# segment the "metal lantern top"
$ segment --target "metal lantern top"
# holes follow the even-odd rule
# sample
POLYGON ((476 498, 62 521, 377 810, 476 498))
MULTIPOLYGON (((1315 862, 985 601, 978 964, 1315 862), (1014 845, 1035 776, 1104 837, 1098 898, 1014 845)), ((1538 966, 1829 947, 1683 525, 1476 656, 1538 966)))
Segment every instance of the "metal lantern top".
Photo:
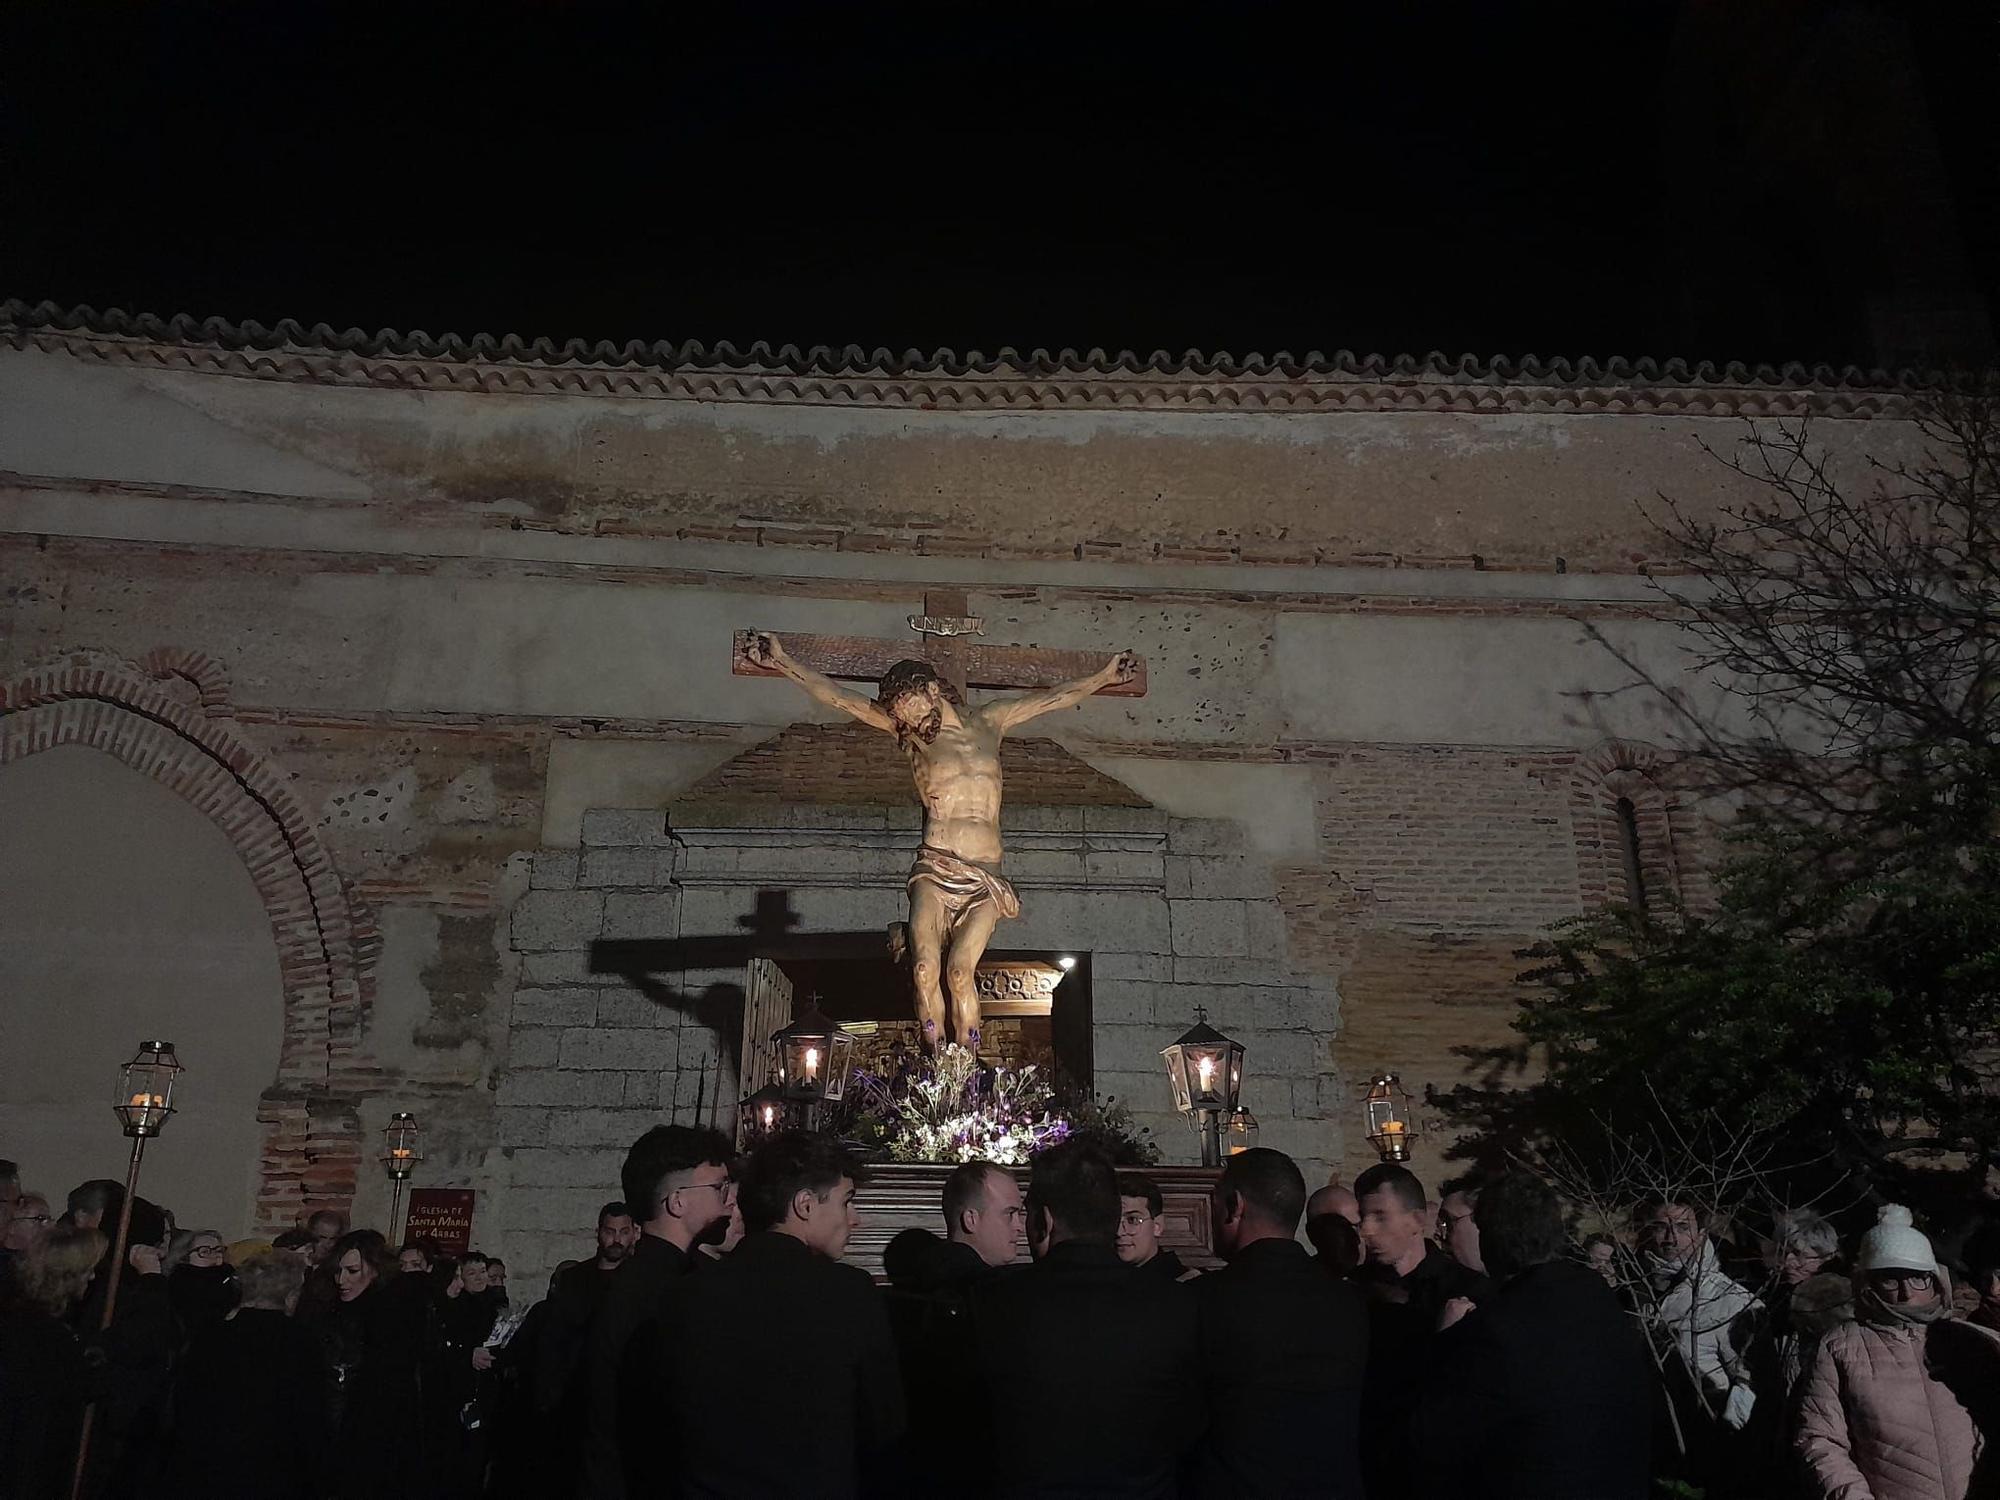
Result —
POLYGON ((779 1086, 786 1101, 802 1103, 832 1102, 842 1099, 852 1066, 854 1039, 820 1011, 816 1002, 810 1003, 805 1013, 772 1036, 779 1067, 779 1086))
POLYGON ((1185 1113, 1231 1113, 1239 1104, 1242 1064, 1245 1048, 1207 1024, 1205 1007, 1197 1007, 1197 1023, 1161 1053, 1167 1064, 1177 1109, 1185 1113))
POLYGON ((407 1112, 393 1114, 390 1123, 383 1131, 384 1144, 380 1160, 389 1177, 396 1180, 407 1179, 412 1173, 415 1166, 424 1160, 417 1123, 413 1115, 407 1112))
POLYGON ((1366 1133, 1384 1162, 1404 1162, 1410 1159, 1411 1143, 1416 1133, 1410 1114, 1408 1097, 1402 1090, 1396 1073, 1386 1072, 1374 1076, 1364 1103, 1366 1133))
POLYGON ((743 1099, 740 1108, 745 1138, 756 1138, 773 1134, 782 1129, 787 1121, 790 1103, 780 1085, 773 1083, 764 1086, 743 1099))
POLYGON ((125 1134, 132 1137, 154 1137, 160 1133, 168 1117, 174 1112, 173 1093, 178 1075, 184 1071, 176 1056, 173 1043, 164 1041, 143 1041, 135 1057, 122 1067, 113 1106, 125 1134))

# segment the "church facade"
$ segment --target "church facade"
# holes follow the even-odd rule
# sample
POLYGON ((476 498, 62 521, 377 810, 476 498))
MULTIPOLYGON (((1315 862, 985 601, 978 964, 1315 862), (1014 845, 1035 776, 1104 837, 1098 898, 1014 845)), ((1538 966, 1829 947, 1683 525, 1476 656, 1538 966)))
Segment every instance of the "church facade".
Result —
MULTIPOLYGON (((13 1089, 0 1128, 34 1186, 58 1193, 120 1159, 103 1089, 140 1038, 168 1035, 188 1063, 185 1109, 148 1161, 162 1198, 230 1233, 289 1223, 303 1204, 352 1203, 359 1223, 385 1221, 389 1189, 373 1158, 391 1112, 414 1111, 427 1132, 422 1184, 476 1189, 475 1239, 530 1275, 580 1250, 628 1140, 662 1118, 729 1124, 748 1086, 744 1011, 819 995, 864 1036, 892 1036, 909 1003, 884 949, 918 835, 918 811, 894 743, 812 709, 785 684, 732 672, 739 630, 904 640, 941 599, 982 620, 987 643, 1145 658, 1145 696, 1094 698, 1009 742, 1004 827, 1024 911, 992 940, 992 1036, 1131 1106, 1171 1162, 1194 1159, 1157 1055, 1197 1013, 1246 1045, 1244 1096, 1262 1132, 1319 1178, 1369 1163, 1358 1103, 1372 1072, 1393 1069, 1414 1096, 1465 1080, 1463 1049, 1505 1039, 1524 947, 1555 922, 1606 899, 1700 903, 1715 852, 1710 818, 1671 774, 1672 724, 1625 680, 1593 630, 1666 673, 1682 670, 1681 640, 1646 576, 1661 550, 1641 508, 1662 498, 1710 514, 1746 493, 1718 461, 1751 420, 1808 420, 1843 469, 1918 451, 1905 388, 1854 373, 1522 362, 1052 357, 577 347, 102 317, 13 307, 0 320, 0 733, 0 989, 13 1089)), ((1450 1172, 1434 1130, 1414 1163, 1432 1181, 1450 1172)))

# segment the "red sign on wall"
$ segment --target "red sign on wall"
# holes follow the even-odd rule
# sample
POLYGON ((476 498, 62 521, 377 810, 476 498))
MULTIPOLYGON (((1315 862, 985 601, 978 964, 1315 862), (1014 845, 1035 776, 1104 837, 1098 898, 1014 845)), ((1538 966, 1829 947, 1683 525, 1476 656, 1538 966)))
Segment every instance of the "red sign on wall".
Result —
POLYGON ((405 1241, 428 1240, 447 1256, 462 1256, 470 1249, 475 1193, 470 1189, 440 1188, 414 1188, 410 1190, 404 1234, 405 1241))

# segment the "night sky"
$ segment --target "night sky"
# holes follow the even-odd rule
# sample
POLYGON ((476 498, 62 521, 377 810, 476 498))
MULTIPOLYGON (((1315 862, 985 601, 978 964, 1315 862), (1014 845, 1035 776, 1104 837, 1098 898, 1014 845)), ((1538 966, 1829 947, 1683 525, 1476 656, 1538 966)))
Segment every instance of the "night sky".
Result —
MULTIPOLYGON (((1865 361, 1872 355, 1851 265, 1827 251, 1870 215, 1851 190, 1788 174, 1776 194, 1753 172, 1715 190, 1701 165, 1752 150, 1702 81, 1733 68, 1740 95, 1757 97, 1759 48, 1838 51, 1843 4, 1757 3, 1783 26, 1691 50, 1687 4, 1121 7, 732 8, 703 21, 692 6, 13 6, 8 19, 7 198, 0 295, 157 312, 474 333, 917 346, 1582 354, 1865 361)), ((1991 7, 1918 4, 1909 14, 1919 94, 1944 146, 1946 204, 1977 297, 1997 307, 1991 7)), ((1839 128, 1807 117, 1783 135, 1808 146, 1839 128)), ((1892 263, 1903 224, 1869 222, 1892 263)))

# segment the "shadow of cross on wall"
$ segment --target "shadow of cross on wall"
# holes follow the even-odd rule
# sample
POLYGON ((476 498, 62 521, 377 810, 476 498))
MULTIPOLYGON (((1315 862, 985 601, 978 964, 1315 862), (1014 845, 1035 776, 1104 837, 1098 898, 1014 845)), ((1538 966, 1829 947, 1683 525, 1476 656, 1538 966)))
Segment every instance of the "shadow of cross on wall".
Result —
POLYGON ((880 959, 888 949, 886 930, 803 934, 793 930, 800 921, 787 890, 769 889, 756 892, 751 911, 735 918, 742 934, 594 941, 589 948, 589 972, 617 975, 650 1001, 693 1019, 713 1035, 718 1056, 726 1058, 734 1075, 741 1077, 745 987, 739 983, 716 982, 697 994, 689 993, 685 977, 691 970, 746 969, 752 959, 880 959))

